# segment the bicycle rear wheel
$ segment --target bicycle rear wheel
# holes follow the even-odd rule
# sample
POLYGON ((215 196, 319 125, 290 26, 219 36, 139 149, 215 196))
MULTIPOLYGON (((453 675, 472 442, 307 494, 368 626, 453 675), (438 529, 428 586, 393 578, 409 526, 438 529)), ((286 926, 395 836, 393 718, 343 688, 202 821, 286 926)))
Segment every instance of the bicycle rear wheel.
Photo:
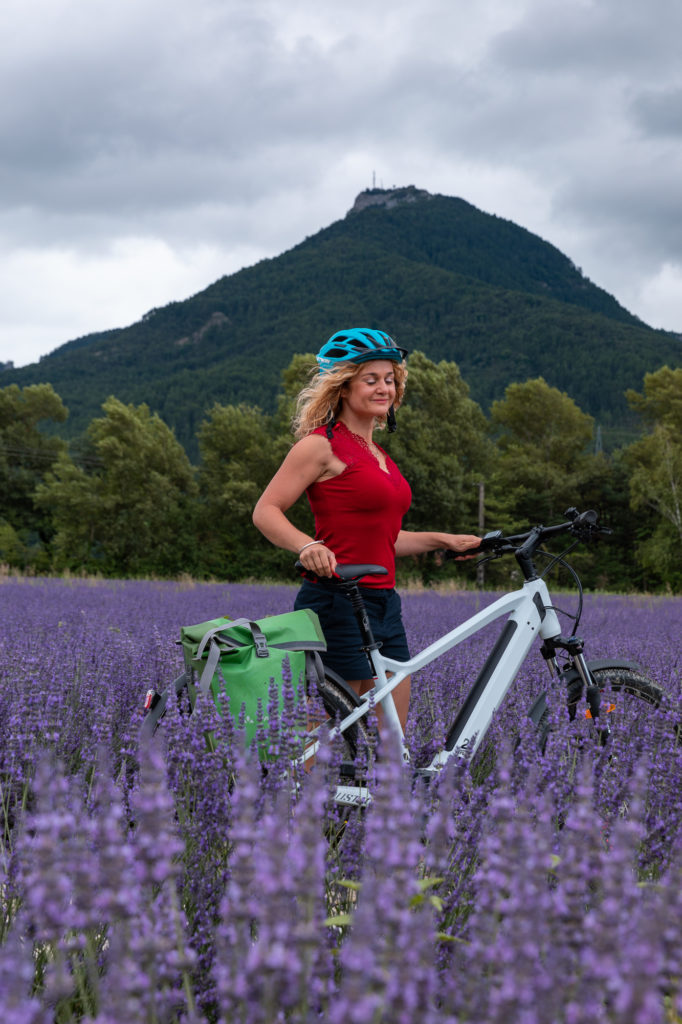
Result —
MULTIPOLYGON (((364 702, 331 670, 325 669, 324 676, 319 676, 314 684, 327 716, 322 722, 315 723, 315 727, 311 732, 311 738, 319 738, 320 729, 331 727, 346 717, 364 702)), ((342 746, 344 763, 355 763, 360 751, 371 751, 376 745, 375 732, 369 725, 365 717, 361 717, 339 735, 342 746)))
MULTIPOLYGON (((347 829, 351 821, 361 827, 364 797, 377 741, 376 731, 363 716, 338 735, 337 741, 341 746, 341 762, 335 765, 337 776, 332 780, 336 788, 334 799, 328 811, 325 827, 325 834, 330 850, 338 850, 347 842, 348 834, 347 829)), ((314 710, 309 707, 308 729, 312 728, 307 739, 307 746, 325 738, 323 734, 364 703, 332 670, 325 670, 310 687, 311 692, 315 689, 322 707, 323 720, 316 722, 311 720, 314 710)), ((315 754, 305 761, 311 768, 315 758, 315 754)))

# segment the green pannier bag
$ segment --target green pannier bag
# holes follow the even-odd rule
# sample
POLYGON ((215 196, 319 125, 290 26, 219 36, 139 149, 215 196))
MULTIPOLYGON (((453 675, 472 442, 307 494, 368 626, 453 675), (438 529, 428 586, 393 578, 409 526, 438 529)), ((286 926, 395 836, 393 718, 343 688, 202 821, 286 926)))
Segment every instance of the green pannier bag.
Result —
MULTIPOLYGON (((195 706, 197 690, 212 697, 219 712, 223 713, 222 703, 226 693, 229 700, 229 713, 236 723, 242 718, 247 746, 251 744, 259 727, 267 727, 272 680, 279 690, 279 713, 283 706, 283 669, 285 658, 289 662, 292 686, 298 702, 306 697, 306 680, 312 681, 323 671, 319 653, 327 649, 317 614, 308 608, 257 620, 220 618, 181 628, 180 639, 184 654, 185 672, 164 694, 148 700, 149 720, 145 728, 152 733, 165 711, 169 693, 174 690, 177 695, 186 687, 192 710, 195 706)), ((267 759, 267 751, 260 750, 261 759, 267 759)), ((212 746, 213 737, 206 738, 212 746)))

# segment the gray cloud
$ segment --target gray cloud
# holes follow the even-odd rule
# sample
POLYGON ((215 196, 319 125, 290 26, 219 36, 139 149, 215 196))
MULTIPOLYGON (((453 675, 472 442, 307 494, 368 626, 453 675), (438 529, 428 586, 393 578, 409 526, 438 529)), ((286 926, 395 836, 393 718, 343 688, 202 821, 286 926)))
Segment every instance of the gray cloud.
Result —
POLYGON ((682 29, 682 10, 676 0, 651 0, 645 4, 638 0, 579 0, 566 4, 536 0, 528 6, 516 25, 494 39, 490 52, 493 58, 518 73, 545 73, 553 78, 566 74, 582 73, 603 81, 613 77, 635 81, 640 74, 662 74, 665 69, 676 70, 679 63, 679 40, 682 29))
MULTIPOLYGON (((343 215, 374 172, 384 184, 412 184, 462 198, 520 223, 560 246, 599 283, 611 288, 625 305, 646 311, 647 281, 682 278, 680 107, 679 39, 682 35, 682 7, 670 0, 576 0, 569 4, 545 0, 427 0, 418 6, 404 0, 348 1, 343 7, 320 0, 194 0, 123 0, 115 6, 95 0, 8 0, 0 25, 14 46, 0 68, 0 244, 0 272, 35 263, 36 273, 62 283, 58 318, 46 297, 44 333, 52 316, 58 330, 66 330, 60 258, 90 273, 98 263, 121 282, 137 277, 132 269, 159 243, 170 252, 166 300, 184 297, 177 276, 187 269, 187 294, 201 285, 198 274, 234 271, 241 260, 274 255, 343 215)), ((80 332, 111 327, 76 293, 80 332)), ((121 323, 145 310, 124 302, 125 285, 118 283, 121 323)), ((146 306, 157 305, 165 271, 158 264, 154 296, 146 306)), ((0 343, 11 344, 11 331, 0 324, 0 343)), ((22 314, 14 294, 15 320, 22 314)))
POLYGON ((630 112, 634 123, 643 135, 658 138, 682 139, 682 86, 675 86, 670 88, 641 93, 631 101, 630 112))

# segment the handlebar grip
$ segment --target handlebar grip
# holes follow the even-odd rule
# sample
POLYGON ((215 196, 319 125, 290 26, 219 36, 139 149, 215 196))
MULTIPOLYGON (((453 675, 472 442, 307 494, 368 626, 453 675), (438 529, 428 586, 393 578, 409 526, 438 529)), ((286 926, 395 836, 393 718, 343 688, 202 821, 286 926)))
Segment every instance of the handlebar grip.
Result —
POLYGON ((442 554, 448 559, 455 559, 470 555, 480 554, 495 549, 503 538, 502 531, 498 530, 486 533, 477 546, 458 551, 447 549, 442 554))

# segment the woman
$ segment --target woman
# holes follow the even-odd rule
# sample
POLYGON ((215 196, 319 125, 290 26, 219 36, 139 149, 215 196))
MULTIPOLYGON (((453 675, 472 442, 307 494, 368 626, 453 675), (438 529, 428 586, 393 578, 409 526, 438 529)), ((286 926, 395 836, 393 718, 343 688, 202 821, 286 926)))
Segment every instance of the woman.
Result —
MULTIPOLYGON (((414 555, 444 547, 459 552, 479 546, 478 536, 433 532, 403 531, 401 522, 411 502, 411 489, 393 461, 373 439, 375 429, 395 430, 395 410, 402 403, 407 375, 406 353, 386 333, 360 327, 336 332, 317 354, 319 373, 299 395, 294 430, 297 440, 258 502, 252 515, 255 526, 274 544, 297 554, 304 567, 323 578, 319 584, 304 581, 295 602, 295 608, 309 607, 318 613, 328 647, 324 662, 361 695, 373 686, 357 625, 347 596, 323 582, 325 577, 331 577, 337 564, 379 564, 389 570, 386 577, 366 577, 361 587, 372 629, 384 655, 403 662, 409 658, 399 596, 395 590, 395 556, 414 555), (285 513, 306 492, 317 524, 313 538, 294 527, 285 513)), ((409 707, 410 681, 408 676, 394 691, 395 704, 404 730, 409 707)))

